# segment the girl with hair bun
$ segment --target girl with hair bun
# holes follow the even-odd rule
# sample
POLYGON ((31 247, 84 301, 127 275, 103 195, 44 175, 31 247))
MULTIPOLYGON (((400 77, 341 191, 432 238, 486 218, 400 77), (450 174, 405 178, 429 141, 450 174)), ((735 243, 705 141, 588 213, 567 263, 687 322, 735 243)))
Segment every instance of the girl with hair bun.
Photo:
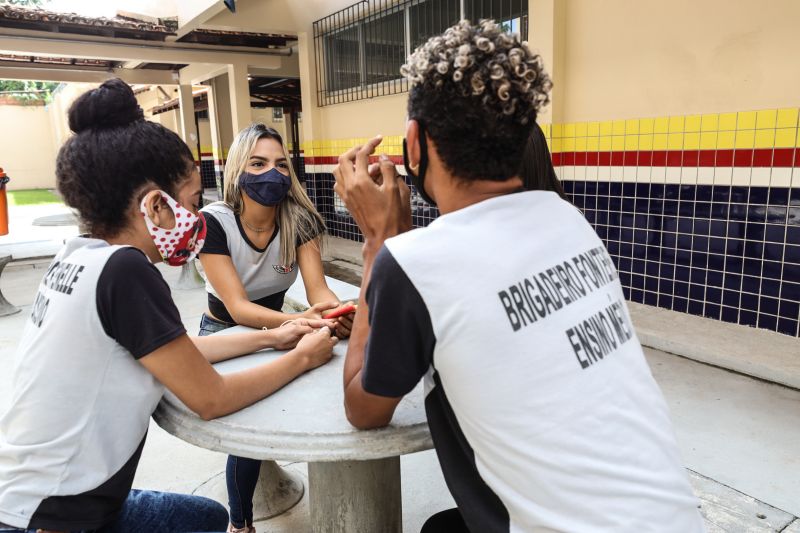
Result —
MULTIPOLYGON (((295 174, 279 132, 260 123, 255 123, 239 132, 233 142, 226 161, 224 200, 203 208, 208 225, 208 233, 200 258, 207 277, 208 309, 202 318, 199 335, 207 335, 239 324, 255 327, 276 327, 288 320, 299 318, 317 319, 340 303, 325 281, 320 252, 321 235, 326 227, 295 174), (285 293, 298 277, 301 273, 310 309, 300 314, 282 313, 285 293)), ((226 473, 231 519, 230 532, 254 533, 252 502, 260 470, 261 460, 229 456, 226 473)), ((339 338, 348 338, 352 321, 351 313, 335 320, 334 331, 339 338)))
POLYGON ((89 233, 67 242, 48 268, 41 283, 14 362, 15 375, 10 407, 0 420, 0 531, 223 531, 228 523, 227 513, 219 503, 201 497, 131 489, 151 416, 166 388, 206 421, 237 411, 271 394, 304 372, 329 361, 336 338, 329 333, 334 321, 302 319, 274 329, 220 338, 188 338, 167 285, 154 263, 179 266, 194 258, 207 236, 205 218, 198 212, 202 189, 191 151, 174 132, 144 119, 130 86, 115 78, 79 97, 69 110, 69 125, 74 134, 59 151, 56 172, 58 188, 66 203, 77 210, 89 233), (270 363, 222 377, 209 364, 269 347, 292 350, 270 363))

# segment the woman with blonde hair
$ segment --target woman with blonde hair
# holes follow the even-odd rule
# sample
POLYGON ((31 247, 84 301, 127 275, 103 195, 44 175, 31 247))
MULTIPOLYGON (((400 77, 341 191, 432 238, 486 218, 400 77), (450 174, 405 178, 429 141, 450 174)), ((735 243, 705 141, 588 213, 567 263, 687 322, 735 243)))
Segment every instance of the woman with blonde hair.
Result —
MULTIPOLYGON (((200 336, 208 335, 238 324, 259 328, 275 328, 295 318, 319 319, 323 313, 342 305, 326 283, 321 260, 321 235, 326 227, 295 174, 279 132, 257 122, 238 133, 231 146, 226 164, 224 199, 202 209, 207 222, 206 241, 199 256, 207 277, 208 309, 201 319, 200 336), (282 313, 285 294, 300 270, 310 308, 301 314, 282 313)), ((260 469, 260 460, 230 456, 227 465, 227 479, 231 519, 230 531, 253 532, 252 500, 260 469)), ((340 338, 348 338, 352 324, 352 314, 335 319, 334 334, 340 338)))

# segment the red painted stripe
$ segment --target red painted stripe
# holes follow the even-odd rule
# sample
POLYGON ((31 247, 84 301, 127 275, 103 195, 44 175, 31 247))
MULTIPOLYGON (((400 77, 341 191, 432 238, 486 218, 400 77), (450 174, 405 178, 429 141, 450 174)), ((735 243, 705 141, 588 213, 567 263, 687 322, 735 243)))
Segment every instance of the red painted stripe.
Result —
MULTIPOLYGON (((649 166, 662 167, 788 167, 800 166, 800 148, 774 148, 776 149, 696 150, 677 150, 578 152, 568 152, 552 153, 553 166, 649 166)), ((338 164, 338 156, 309 156, 305 158, 306 165, 338 164)), ((397 165, 403 165, 402 156, 396 155, 389 158, 397 165)), ((378 157, 372 156, 369 161, 376 162, 378 157)))
POLYGON ((584 165, 589 166, 643 166, 666 167, 789 167, 800 166, 800 148, 778 148, 772 149, 703 150, 643 151, 583 152, 563 152, 551 154, 554 166, 584 165))

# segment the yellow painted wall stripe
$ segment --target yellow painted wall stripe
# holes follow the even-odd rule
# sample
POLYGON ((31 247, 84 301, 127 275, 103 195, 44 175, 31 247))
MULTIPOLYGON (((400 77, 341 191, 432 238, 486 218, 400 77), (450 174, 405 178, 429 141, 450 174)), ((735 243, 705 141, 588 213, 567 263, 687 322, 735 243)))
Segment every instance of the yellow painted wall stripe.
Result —
MULTIPOLYGON (((800 136, 798 132, 800 108, 787 108, 721 113, 699 114, 567 123, 541 124, 552 152, 616 151, 649 150, 703 150, 793 148, 800 147, 800 136)), ((367 137, 359 138, 305 141, 301 147, 307 157, 333 157, 367 141, 367 137)), ((402 155, 402 136, 386 136, 379 151, 390 155, 402 155)))

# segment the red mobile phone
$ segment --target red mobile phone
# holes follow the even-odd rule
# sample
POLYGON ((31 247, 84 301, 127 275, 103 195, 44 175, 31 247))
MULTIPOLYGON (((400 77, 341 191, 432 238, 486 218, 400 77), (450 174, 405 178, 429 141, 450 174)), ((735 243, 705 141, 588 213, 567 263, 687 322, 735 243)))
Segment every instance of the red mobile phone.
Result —
POLYGON ((352 313, 356 311, 356 306, 351 304, 352 305, 347 305, 340 308, 332 311, 327 314, 323 314, 321 318, 327 319, 331 319, 336 318, 352 313))

